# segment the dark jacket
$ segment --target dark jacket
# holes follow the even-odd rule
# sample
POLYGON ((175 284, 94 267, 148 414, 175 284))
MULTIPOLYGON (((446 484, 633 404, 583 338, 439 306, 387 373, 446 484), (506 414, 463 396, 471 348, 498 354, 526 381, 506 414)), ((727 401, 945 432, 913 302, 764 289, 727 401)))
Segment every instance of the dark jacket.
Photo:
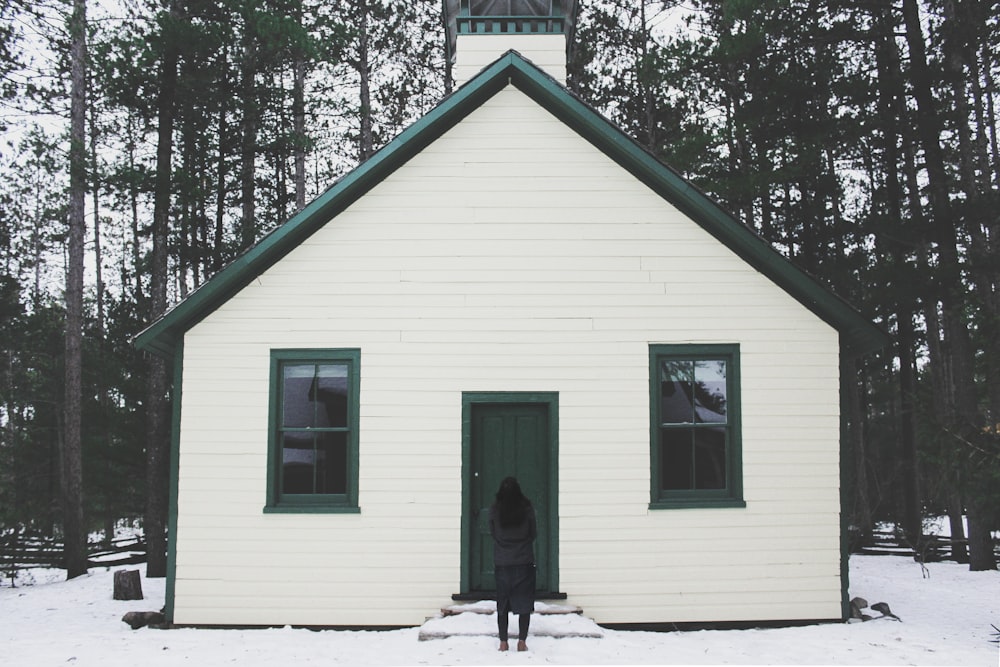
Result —
POLYGON ((489 522, 490 532, 494 541, 494 564, 499 566, 516 565, 534 565, 534 559, 533 542, 537 535, 536 519, 533 507, 529 506, 524 519, 521 523, 510 526, 502 526, 499 520, 496 505, 491 505, 489 512, 489 522))

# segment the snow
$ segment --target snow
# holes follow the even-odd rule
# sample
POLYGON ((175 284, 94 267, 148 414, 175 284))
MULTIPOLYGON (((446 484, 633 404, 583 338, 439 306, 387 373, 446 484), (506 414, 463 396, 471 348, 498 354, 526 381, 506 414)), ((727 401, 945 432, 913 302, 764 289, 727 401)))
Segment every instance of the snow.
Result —
MULTIPOLYGON (((532 628, 572 631, 597 628, 601 638, 529 636, 527 653, 498 653, 496 637, 477 634, 419 641, 420 628, 386 631, 316 631, 288 628, 243 630, 197 629, 131 629, 120 619, 127 611, 155 611, 163 605, 165 580, 143 578, 144 601, 113 601, 113 570, 93 569, 89 575, 62 582, 62 572, 35 572, 35 584, 11 587, 8 579, 0 590, 0 663, 6 667, 43 667, 61 665, 105 667, 209 666, 236 664, 248 667, 282 665, 531 665, 544 663, 585 665, 710 664, 893 665, 1000 665, 995 626, 1000 626, 1000 572, 969 572, 967 566, 948 562, 927 564, 926 572, 910 558, 890 556, 851 556, 851 595, 872 603, 886 602, 901 621, 885 617, 866 622, 824 624, 793 628, 655 633, 604 629, 577 615, 533 617, 532 628)), ((455 623, 492 631, 496 617, 464 613, 455 623)))

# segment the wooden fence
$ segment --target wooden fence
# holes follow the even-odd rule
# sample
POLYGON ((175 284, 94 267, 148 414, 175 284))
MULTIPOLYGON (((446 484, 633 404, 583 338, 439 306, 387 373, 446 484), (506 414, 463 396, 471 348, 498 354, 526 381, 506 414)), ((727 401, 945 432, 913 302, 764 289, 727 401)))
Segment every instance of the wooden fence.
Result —
MULTIPOLYGON (((13 578, 18 571, 33 568, 65 568, 62 542, 52 537, 20 531, 9 531, 0 534, 0 573, 5 578, 13 578)), ((100 567, 140 563, 146 561, 146 545, 140 536, 128 536, 114 539, 110 541, 97 541, 88 543, 88 567, 100 567)))
MULTIPOLYGON (((899 533, 894 531, 885 530, 874 532, 870 543, 861 546, 854 551, 857 553, 871 555, 899 555, 911 557, 921 562, 938 562, 944 560, 951 560, 953 545, 958 544, 967 544, 967 540, 953 540, 948 537, 933 535, 924 535, 919 545, 913 545, 899 533)), ((994 552, 1000 562, 1000 542, 994 540, 994 552)))

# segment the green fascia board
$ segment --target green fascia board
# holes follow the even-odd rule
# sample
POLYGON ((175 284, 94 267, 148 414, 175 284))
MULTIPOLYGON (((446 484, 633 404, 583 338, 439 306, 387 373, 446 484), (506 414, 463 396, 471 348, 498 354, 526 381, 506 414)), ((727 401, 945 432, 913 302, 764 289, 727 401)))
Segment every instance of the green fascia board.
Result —
POLYGON ((658 160, 625 133, 515 51, 508 51, 448 97, 284 224, 265 236, 259 243, 231 263, 135 338, 136 347, 170 358, 184 333, 303 241, 507 85, 513 85, 698 224, 839 332, 845 354, 858 355, 886 347, 889 340, 887 334, 814 278, 798 268, 685 179, 658 160))

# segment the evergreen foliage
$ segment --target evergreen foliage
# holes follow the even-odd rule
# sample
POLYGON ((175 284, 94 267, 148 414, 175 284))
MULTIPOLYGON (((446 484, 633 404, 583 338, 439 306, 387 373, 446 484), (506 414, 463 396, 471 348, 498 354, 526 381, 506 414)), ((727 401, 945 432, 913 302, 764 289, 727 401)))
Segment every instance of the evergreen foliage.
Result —
MULTIPOLYGON (((989 530, 1000 529, 1000 181, 1000 4, 995 0, 897 0, 866 4, 845 0, 582 0, 569 70, 570 87, 654 154, 722 203, 737 219, 890 330, 894 347, 845 367, 845 408, 851 424, 851 522, 862 542, 877 521, 895 521, 918 543, 923 514, 943 512, 969 518, 969 559, 975 569, 993 567, 989 530)), ((128 341, 167 305, 185 296, 439 101, 446 91, 443 30, 438 0, 329 2, 314 0, 136 0, 87 7, 86 246, 81 390, 84 518, 87 531, 146 513, 152 487, 166 485, 162 468, 145 469, 164 416, 170 385, 147 382, 157 371, 128 341)), ((0 527, 27 526, 50 533, 61 533, 59 457, 63 429, 68 234, 70 2, 0 0, 0 394, 0 527)))

